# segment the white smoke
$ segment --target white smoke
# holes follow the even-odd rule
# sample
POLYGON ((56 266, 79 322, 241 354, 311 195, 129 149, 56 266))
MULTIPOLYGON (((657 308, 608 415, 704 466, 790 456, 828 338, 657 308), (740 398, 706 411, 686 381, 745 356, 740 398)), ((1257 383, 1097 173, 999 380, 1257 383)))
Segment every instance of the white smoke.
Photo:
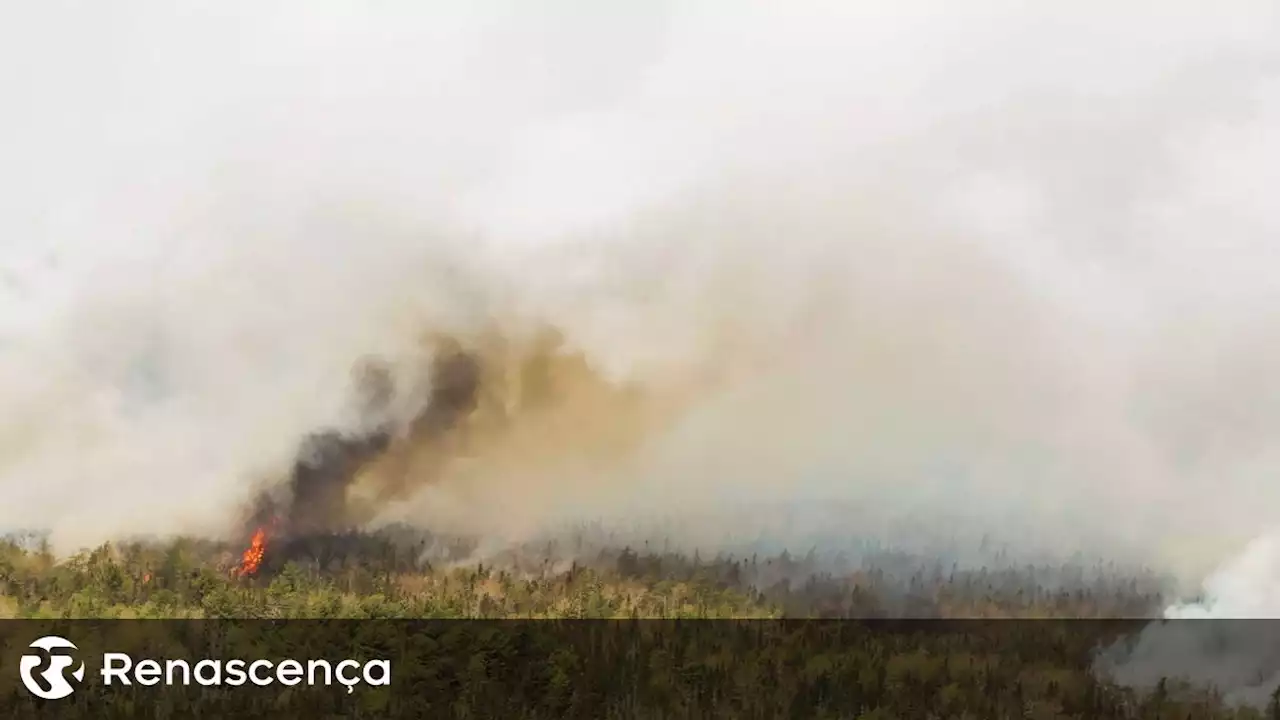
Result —
POLYGON ((1177 604, 1167 609, 1164 615, 1170 619, 1274 619, 1280 617, 1280 556, 1280 537, 1273 531, 1252 540, 1243 551, 1209 576, 1204 585, 1204 600, 1196 603, 1177 604))
POLYGON ((1133 640, 1107 649, 1100 657, 1099 668, 1113 679, 1128 685, 1150 690, 1163 679, 1183 680, 1199 688, 1215 687, 1228 703, 1262 708, 1272 701, 1280 687, 1280 625, 1273 621, 1280 616, 1280 535, 1271 530, 1250 542, 1242 551, 1211 574, 1204 583, 1201 601, 1171 605, 1165 612, 1165 621, 1150 624, 1133 640))
POLYGON ((298 2, 179 5, 138 1, 108 7, 52 1, 0 10, 0 450, 0 526, 50 526, 64 548, 131 532, 219 531, 257 483, 286 466, 304 432, 348 423, 348 377, 362 356, 378 355, 413 373, 419 327, 469 328, 510 309, 554 321, 604 369, 634 380, 716 354, 721 335, 746 344, 766 368, 706 401, 632 467, 582 488, 539 477, 540 503, 502 504, 505 490, 437 488, 424 510, 501 526, 563 510, 608 515, 662 514, 734 500, 831 496, 929 527, 1001 532, 1026 550, 1089 551, 1153 564, 1192 580, 1275 523, 1274 432, 1280 423, 1277 212, 1266 189, 1280 185, 1280 27, 1274 2, 1241 0, 1207 11, 1201 2, 1038 3, 853 2, 429 3, 410 6, 298 2))

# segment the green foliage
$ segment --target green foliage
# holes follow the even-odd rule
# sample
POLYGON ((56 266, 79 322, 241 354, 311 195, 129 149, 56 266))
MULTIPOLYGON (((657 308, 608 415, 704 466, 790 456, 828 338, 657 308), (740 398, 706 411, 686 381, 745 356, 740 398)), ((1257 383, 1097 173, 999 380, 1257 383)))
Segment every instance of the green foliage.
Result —
POLYGON ((483 567, 442 570, 397 571, 351 564, 331 572, 290 562, 270 576, 242 578, 226 562, 200 556, 190 540, 162 546, 129 545, 120 547, 107 544, 56 564, 9 541, 0 545, 0 616, 78 618, 224 618, 255 619, 288 618, 609 618, 664 617, 713 618, 774 617, 778 612, 746 591, 703 582, 666 581, 650 584, 612 572, 576 567, 560 574, 522 575, 483 567))
MULTIPOLYGON (((393 695, 375 690, 359 696, 364 715, 386 714, 406 697, 419 697, 430 717, 633 717, 644 708, 662 708, 665 717, 1050 718, 1262 718, 1262 712, 1227 708, 1211 693, 1165 683, 1149 696, 1109 685, 1091 671, 1092 652, 1119 632, 1113 623, 986 623, 1001 631, 880 629, 853 623, 836 626, 775 621, 720 623, 599 624, 592 630, 558 631, 559 622, 521 624, 459 624, 456 631, 406 636, 391 623, 360 624, 359 648, 390 649, 397 658, 432 657, 432 662, 408 663, 393 695)), ((343 619, 716 619, 877 616, 892 612, 940 617, 1084 617, 1140 615, 1161 602, 1157 591, 1131 579, 1097 580, 1071 588, 1041 588, 1004 571, 917 570, 895 578, 871 562, 844 574, 824 573, 788 556, 746 560, 689 558, 667 553, 603 552, 594 561, 560 568, 551 558, 472 567, 406 568, 370 552, 309 563, 304 556, 247 579, 234 573, 235 550, 190 539, 166 544, 105 545, 56 563, 46 550, 0 541, 0 616, 65 620, 76 618, 343 619)), ((326 639, 286 630, 261 638, 250 625, 231 623, 222 642, 308 656, 326 639)), ((233 700, 206 696, 201 710, 234 712, 233 700)), ((296 715, 311 718, 336 713, 340 705, 330 703, 296 715)), ((294 705, 287 691, 274 699, 283 718, 294 705)), ((181 713, 178 704, 168 709, 139 703, 136 712, 181 713)), ((128 717, 133 697, 121 697, 118 708, 128 717)), ((1280 717, 1274 702, 1265 717, 1280 717)))

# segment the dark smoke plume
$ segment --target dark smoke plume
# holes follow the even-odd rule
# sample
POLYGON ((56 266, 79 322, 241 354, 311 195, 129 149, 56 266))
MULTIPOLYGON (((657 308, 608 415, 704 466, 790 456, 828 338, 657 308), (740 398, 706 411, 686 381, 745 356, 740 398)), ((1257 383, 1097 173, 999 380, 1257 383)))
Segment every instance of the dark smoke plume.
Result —
MULTIPOLYGON (((273 534, 290 537, 349 531, 368 519, 348 503, 348 492, 361 470, 375 458, 402 444, 431 448, 459 425, 476 407, 480 388, 480 360, 452 341, 437 353, 431 369, 432 390, 425 403, 408 425, 406 433, 384 421, 366 433, 353 435, 337 431, 320 432, 305 438, 289 476, 283 499, 270 492, 262 494, 250 519, 251 526, 273 526, 273 534)), ((373 418, 384 415, 394 393, 393 381, 387 369, 377 362, 370 362, 360 369, 357 387, 361 393, 366 417, 373 418)), ((391 476, 379 496, 385 498, 399 496, 413 484, 404 476, 391 476)))
POLYGON ((628 456, 645 437, 676 417, 680 406, 651 386, 644 391, 604 378, 553 329, 544 329, 523 343, 495 331, 475 338, 433 337, 424 375, 430 388, 399 421, 392 406, 396 399, 418 397, 411 388, 399 387, 388 366, 368 359, 357 369, 355 387, 364 431, 326 430, 306 436, 287 475, 268 485, 253 503, 243 533, 265 527, 277 544, 285 540, 349 533, 363 529, 391 504, 409 500, 426 486, 444 483, 459 485, 511 474, 511 467, 531 472, 578 463, 612 464, 628 456))

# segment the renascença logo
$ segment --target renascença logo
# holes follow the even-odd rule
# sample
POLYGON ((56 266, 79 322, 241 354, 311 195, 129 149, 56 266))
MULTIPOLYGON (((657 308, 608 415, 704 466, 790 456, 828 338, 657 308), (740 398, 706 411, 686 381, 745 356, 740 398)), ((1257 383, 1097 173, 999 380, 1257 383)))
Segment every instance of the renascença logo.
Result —
MULTIPOLYGON (((78 650, 77 646, 64 638, 57 636, 45 636, 31 643, 29 647, 44 650, 46 654, 28 654, 21 657, 20 664, 20 673, 23 684, 31 693, 42 699, 53 700, 64 698, 72 694, 76 688, 67 680, 65 671, 73 666, 75 659, 68 654, 53 654, 52 650, 59 649, 78 650), (50 665, 36 676, 35 671, 44 664, 46 655, 50 665), (43 679, 43 685, 36 680, 37 676, 43 679)), ((76 670, 70 674, 78 682, 83 682, 85 667, 82 661, 76 670)))
MULTIPOLYGON (((164 660, 146 659, 137 660, 126 653, 108 652, 103 654, 100 673, 105 687, 114 684, 152 686, 190 685, 192 681, 202 686, 242 686, 248 684, 264 687, 277 682, 290 687, 304 682, 309 686, 341 684, 351 693, 357 684, 390 685, 391 667, 389 659, 375 659, 362 663, 349 659, 334 663, 324 660, 300 661, 289 659, 279 661, 234 659, 226 661, 204 659, 194 663, 179 659, 164 660)), ((56 700, 70 696, 76 689, 67 679, 66 672, 75 662, 69 654, 51 654, 54 649, 78 650, 76 645, 59 636, 46 636, 31 643, 30 647, 45 650, 50 660, 50 666, 37 674, 36 670, 46 663, 43 654, 25 655, 21 658, 20 669, 23 683, 32 694, 47 700, 56 700)), ((83 662, 70 674, 78 683, 84 680, 85 666, 83 662)))

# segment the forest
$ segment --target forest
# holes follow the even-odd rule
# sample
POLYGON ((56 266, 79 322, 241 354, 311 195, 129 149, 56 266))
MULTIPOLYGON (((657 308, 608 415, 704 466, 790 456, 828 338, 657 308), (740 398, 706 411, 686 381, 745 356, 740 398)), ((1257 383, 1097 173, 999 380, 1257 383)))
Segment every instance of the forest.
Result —
MULTIPOLYGON (((175 643, 191 654, 201 647, 254 647, 289 656, 299 648, 357 646, 366 653, 384 649, 399 661, 394 687, 289 696, 190 688, 164 696, 168 714, 179 717, 188 703, 231 714, 273 706, 278 717, 314 717, 350 712, 353 703, 373 714, 438 717, 1222 718, 1280 718, 1280 706, 1246 707, 1227 703, 1220 692, 1168 678, 1149 690, 1118 686, 1095 668, 1097 652, 1137 633, 1167 600, 1161 577, 1097 565, 959 567, 884 549, 855 559, 783 554, 739 557, 600 545, 584 535, 522 546, 479 561, 467 541, 402 530, 296 538, 287 545, 235 545, 199 539, 107 544, 59 562, 40 539, 12 537, 0 545, 0 617, 39 619, 42 628, 70 627, 85 649, 119 636, 147 635, 149 644, 175 643), (102 619, 197 621, 95 624, 102 619), (280 619, 325 619, 330 623, 270 624, 280 619)), ((118 689, 98 689, 75 700, 84 717, 101 717, 98 693, 112 693, 113 716, 136 717, 159 710, 118 689)), ((16 686, 3 685, 0 696, 19 715, 32 708, 16 686)), ((20 625, 0 623, 6 646, 25 645, 20 625)))

